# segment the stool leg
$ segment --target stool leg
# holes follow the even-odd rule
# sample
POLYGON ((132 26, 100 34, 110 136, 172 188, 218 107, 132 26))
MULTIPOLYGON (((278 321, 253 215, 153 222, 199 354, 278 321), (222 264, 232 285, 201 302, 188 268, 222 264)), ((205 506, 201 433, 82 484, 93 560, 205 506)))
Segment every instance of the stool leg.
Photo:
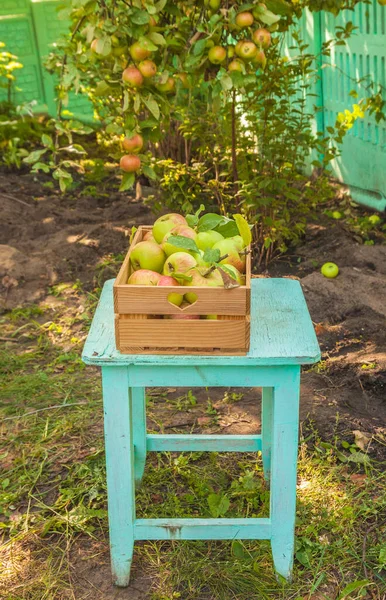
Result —
POLYGON ((134 459, 135 481, 136 485, 139 486, 141 482, 145 468, 146 456, 146 417, 145 394, 145 388, 131 388, 132 402, 132 414, 134 449, 134 459))
POLYGON ((293 566, 296 501, 296 482, 299 412, 300 367, 287 367, 283 372, 278 384, 274 389, 273 400, 272 441, 271 485, 270 494, 270 516, 272 525, 271 544, 275 570, 287 580, 291 579, 293 566))
POLYGON ((270 483, 271 463, 272 433, 272 422, 273 400, 273 387, 267 387, 262 389, 262 455, 264 474, 265 479, 268 484, 270 483))
POLYGON ((106 457, 110 545, 113 581, 118 586, 126 587, 129 583, 134 541, 133 527, 135 516, 134 452, 132 433, 132 417, 131 394, 129 390, 128 372, 126 367, 102 367, 102 382, 104 409, 104 422, 106 457))

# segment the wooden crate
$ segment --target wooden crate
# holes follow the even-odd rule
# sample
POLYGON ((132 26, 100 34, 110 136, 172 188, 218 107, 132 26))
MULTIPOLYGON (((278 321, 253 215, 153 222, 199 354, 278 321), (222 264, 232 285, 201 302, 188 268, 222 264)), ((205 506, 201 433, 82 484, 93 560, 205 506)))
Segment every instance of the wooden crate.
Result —
POLYGON ((127 281, 132 271, 130 260, 131 250, 152 227, 140 226, 137 231, 114 284, 115 333, 117 349, 123 354, 190 354, 245 355, 249 349, 250 327, 250 286, 251 266, 250 253, 246 256, 246 284, 237 288, 228 289, 211 287, 153 286, 128 285, 127 281), (178 293, 194 292, 198 298, 196 302, 182 309, 168 302, 168 295, 173 292, 178 293), (163 319, 164 315, 179 314, 182 310, 183 314, 202 315, 217 314, 218 320, 181 320, 163 319))

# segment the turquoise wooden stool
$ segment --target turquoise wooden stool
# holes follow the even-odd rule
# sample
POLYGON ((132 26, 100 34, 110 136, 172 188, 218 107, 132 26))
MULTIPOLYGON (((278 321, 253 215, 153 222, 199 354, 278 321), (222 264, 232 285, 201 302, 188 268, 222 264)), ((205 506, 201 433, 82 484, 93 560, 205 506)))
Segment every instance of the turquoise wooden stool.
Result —
POLYGON ((288 279, 253 279, 251 293, 251 337, 250 352, 245 356, 122 355, 115 348, 112 279, 105 284, 83 352, 84 363, 102 367, 102 378, 107 475, 109 527, 113 580, 117 586, 128 586, 135 540, 198 540, 269 539, 276 572, 288 580, 291 576, 293 562, 296 495, 296 477, 299 404, 300 365, 314 363, 320 359, 319 347, 299 282, 288 279), (213 451, 256 452, 261 450, 265 477, 270 485, 270 518, 219 518, 137 519, 135 507, 135 484, 142 480, 147 451, 213 451), (145 387, 201 387, 222 386, 262 388, 262 435, 150 435, 146 433, 145 387))

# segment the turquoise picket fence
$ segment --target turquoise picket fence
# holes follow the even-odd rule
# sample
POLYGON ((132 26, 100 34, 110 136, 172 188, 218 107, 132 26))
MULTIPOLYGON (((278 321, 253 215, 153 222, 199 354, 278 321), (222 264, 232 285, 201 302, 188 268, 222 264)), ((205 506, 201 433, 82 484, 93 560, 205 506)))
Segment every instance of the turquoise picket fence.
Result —
MULTIPOLYGON (((359 3, 353 11, 345 11, 337 17, 325 12, 315 13, 306 12, 298 24, 303 38, 309 45, 309 52, 318 55, 324 42, 333 37, 337 26, 345 26, 350 20, 357 29, 345 44, 332 48, 330 57, 323 56, 318 60, 319 76, 313 90, 316 95, 308 100, 308 109, 315 112, 314 129, 320 131, 327 131, 327 127, 334 124, 338 113, 348 109, 371 92, 381 89, 386 100, 386 8, 379 5, 375 0, 370 3, 359 3), (350 94, 351 90, 357 91, 358 98, 354 99, 350 94), (370 81, 374 84, 372 89, 367 89, 370 81)), ((6 43, 8 50, 17 54, 25 68, 17 72, 17 83, 20 90, 15 93, 15 102, 36 101, 36 110, 54 115, 56 111, 55 96, 55 80, 42 66, 43 62, 59 35, 67 31, 68 24, 58 19, 57 12, 58 0, 0 0, 0 40, 6 43)), ((386 122, 376 123, 372 116, 364 119, 359 119, 345 137, 340 156, 332 162, 332 171, 334 176, 349 186, 353 199, 379 210, 386 210, 386 122)), ((92 111, 87 99, 79 95, 70 97, 68 110, 78 118, 92 119, 92 111)), ((291 46, 291 36, 287 35, 287 47, 291 46)))

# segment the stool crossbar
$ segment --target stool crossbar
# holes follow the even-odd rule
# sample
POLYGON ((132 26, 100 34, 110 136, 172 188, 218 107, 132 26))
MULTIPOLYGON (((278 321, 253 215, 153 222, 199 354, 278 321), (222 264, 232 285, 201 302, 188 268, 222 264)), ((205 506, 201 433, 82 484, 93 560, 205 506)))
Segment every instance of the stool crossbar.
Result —
POLYGON ((252 281, 251 316, 251 350, 246 356, 122 355, 115 348, 112 291, 113 280, 106 282, 83 353, 85 363, 101 367, 103 396, 110 542, 113 579, 118 586, 128 586, 135 540, 201 540, 270 539, 275 570, 283 577, 290 579, 293 565, 296 497, 296 474, 299 407, 300 365, 316 362, 320 357, 320 351, 299 282, 287 279, 257 279, 252 281), (270 518, 218 518, 136 519, 135 487, 140 484, 144 471, 147 452, 164 451, 261 452, 265 478, 270 487, 270 518), (145 387, 262 387, 261 435, 212 435, 148 434, 146 430, 145 387))

